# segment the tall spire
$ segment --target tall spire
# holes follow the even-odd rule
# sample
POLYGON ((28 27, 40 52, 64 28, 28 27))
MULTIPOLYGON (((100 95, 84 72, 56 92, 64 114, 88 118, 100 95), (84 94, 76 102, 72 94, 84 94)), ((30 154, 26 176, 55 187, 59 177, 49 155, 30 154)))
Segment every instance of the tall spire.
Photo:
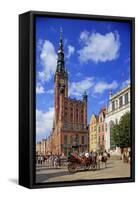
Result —
POLYGON ((60 27, 60 41, 62 41, 62 31, 63 33, 62 27, 60 27))
POLYGON ((87 91, 84 91, 83 96, 83 100, 87 101, 88 96, 86 92, 87 91))
POLYGON ((63 45, 62 36, 63 30, 62 32, 62 27, 60 27, 60 39, 58 53, 57 66, 57 70, 55 71, 61 72, 65 72, 64 61, 64 56, 63 45))
POLYGON ((58 53, 62 52, 63 54, 63 47, 62 36, 63 30, 62 32, 62 27, 60 27, 60 40, 58 53))

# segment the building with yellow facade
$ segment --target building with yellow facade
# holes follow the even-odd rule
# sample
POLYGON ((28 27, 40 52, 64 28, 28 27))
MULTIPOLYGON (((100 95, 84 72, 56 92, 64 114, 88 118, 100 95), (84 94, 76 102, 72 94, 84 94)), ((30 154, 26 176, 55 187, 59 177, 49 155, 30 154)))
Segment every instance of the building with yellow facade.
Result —
POLYGON ((98 147, 97 138, 97 129, 98 121, 98 117, 93 113, 90 120, 89 129, 89 151, 96 151, 98 147))

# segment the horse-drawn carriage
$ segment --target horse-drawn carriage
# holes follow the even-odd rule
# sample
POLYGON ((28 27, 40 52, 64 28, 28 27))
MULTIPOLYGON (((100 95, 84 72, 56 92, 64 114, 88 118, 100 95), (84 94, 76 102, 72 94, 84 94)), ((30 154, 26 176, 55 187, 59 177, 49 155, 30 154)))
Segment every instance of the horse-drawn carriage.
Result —
POLYGON ((107 156, 102 155, 98 155, 96 154, 95 156, 91 157, 81 156, 81 157, 77 155, 73 156, 75 155, 71 155, 69 159, 68 160, 68 170, 70 173, 74 173, 78 171, 79 169, 86 170, 90 170, 88 169, 95 170, 100 169, 100 165, 102 161, 103 163, 104 161, 105 165, 106 168, 107 156))

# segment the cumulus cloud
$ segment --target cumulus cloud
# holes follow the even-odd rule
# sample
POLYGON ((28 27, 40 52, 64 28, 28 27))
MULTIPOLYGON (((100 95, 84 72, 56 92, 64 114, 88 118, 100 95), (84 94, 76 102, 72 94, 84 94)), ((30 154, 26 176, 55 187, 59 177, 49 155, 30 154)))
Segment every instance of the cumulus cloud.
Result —
POLYGON ((69 83, 69 97, 70 95, 78 97, 82 96, 82 95, 84 92, 85 91, 89 92, 88 91, 94 84, 93 80, 95 79, 92 77, 88 77, 80 81, 76 82, 69 83))
POLYGON ((38 73, 39 80, 43 81, 42 82, 48 81, 53 77, 51 76, 55 73, 56 67, 57 56, 54 45, 49 41, 47 40, 43 41, 44 42, 40 41, 39 43, 40 55, 40 61, 42 65, 43 68, 41 72, 40 70, 38 73))
POLYGON ((118 33, 119 32, 110 32, 103 35, 99 33, 92 33, 85 31, 83 31, 80 35, 80 41, 83 45, 83 47, 78 51, 79 57, 80 62, 83 62, 84 63, 88 61, 92 61, 96 63, 100 62, 104 62, 113 60, 117 59, 119 55, 120 43, 120 37, 118 33))
POLYGON ((99 81, 101 82, 96 83, 94 87, 94 93, 100 93, 101 94, 106 90, 116 89, 118 87, 118 83, 115 81, 111 82, 113 83, 108 83, 104 81, 99 81))
POLYGON ((68 45, 67 47, 68 51, 66 57, 68 60, 70 58, 73 53, 74 55, 75 49, 75 47, 71 45, 68 45))
POLYGON ((37 109, 36 112, 36 132, 37 136, 44 136, 44 137, 48 136, 52 129, 53 125, 54 108, 55 107, 50 107, 47 112, 43 112, 43 111, 37 109))
POLYGON ((36 86, 36 94, 44 94, 45 92, 44 88, 39 82, 36 86))

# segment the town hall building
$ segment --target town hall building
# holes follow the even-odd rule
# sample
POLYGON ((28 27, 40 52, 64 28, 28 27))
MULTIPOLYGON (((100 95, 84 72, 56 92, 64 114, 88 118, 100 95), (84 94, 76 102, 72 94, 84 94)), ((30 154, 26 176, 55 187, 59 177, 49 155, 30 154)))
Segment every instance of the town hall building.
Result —
POLYGON ((50 136, 48 140, 49 140, 47 146, 51 146, 48 148, 46 153, 55 154, 62 154, 66 156, 70 152, 76 151, 80 153, 81 152, 89 151, 88 150, 88 136, 87 115, 87 95, 85 91, 83 95, 82 94, 82 99, 80 100, 73 99, 68 96, 68 72, 66 68, 65 69, 64 54, 62 36, 62 32, 60 32, 60 40, 58 52, 57 66, 54 78, 54 115, 55 113, 53 124, 53 129, 50 136))

